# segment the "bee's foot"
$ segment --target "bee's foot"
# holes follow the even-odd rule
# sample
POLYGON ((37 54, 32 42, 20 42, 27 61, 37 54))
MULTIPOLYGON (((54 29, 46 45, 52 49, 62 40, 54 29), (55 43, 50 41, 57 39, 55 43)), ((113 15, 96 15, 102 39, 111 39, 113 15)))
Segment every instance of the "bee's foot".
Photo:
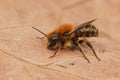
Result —
POLYGON ((98 58, 97 57, 98 61, 102 61, 100 60, 102 59, 98 58))
POLYGON ((56 56, 53 55, 48 58, 50 59, 54 57, 56 56))

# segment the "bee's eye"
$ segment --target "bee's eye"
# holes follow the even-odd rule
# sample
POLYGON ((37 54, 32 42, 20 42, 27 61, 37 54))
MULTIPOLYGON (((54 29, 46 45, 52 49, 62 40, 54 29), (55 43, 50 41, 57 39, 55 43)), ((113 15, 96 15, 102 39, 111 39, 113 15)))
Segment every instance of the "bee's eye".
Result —
POLYGON ((56 44, 58 40, 58 35, 56 34, 54 34, 50 41, 51 41, 51 44, 56 44))
POLYGON ((53 34, 52 38, 49 40, 49 43, 48 48, 51 48, 55 46, 58 41, 59 37, 58 38, 58 34, 53 34))
POLYGON ((54 41, 58 40, 58 37, 56 36, 52 38, 52 41, 54 41))
POLYGON ((51 40, 54 41, 58 40, 58 34, 57 33, 53 33, 52 36, 51 40))

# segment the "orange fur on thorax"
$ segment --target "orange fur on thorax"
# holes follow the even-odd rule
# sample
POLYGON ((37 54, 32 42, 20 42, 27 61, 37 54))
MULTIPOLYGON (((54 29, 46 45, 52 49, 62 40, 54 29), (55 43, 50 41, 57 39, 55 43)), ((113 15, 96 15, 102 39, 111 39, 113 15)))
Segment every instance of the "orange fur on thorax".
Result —
MULTIPOLYGON (((54 30, 52 31, 59 34, 59 36, 63 35, 65 32, 69 32, 73 29, 73 25, 69 24, 64 24, 60 26, 54 30)), ((51 39, 52 35, 51 33, 53 32, 49 33, 47 35, 49 39, 50 37, 51 39)))
POLYGON ((73 28, 73 25, 69 24, 64 24, 58 27, 58 28, 53 31, 56 32, 60 35, 62 35, 66 32, 70 32, 73 28))

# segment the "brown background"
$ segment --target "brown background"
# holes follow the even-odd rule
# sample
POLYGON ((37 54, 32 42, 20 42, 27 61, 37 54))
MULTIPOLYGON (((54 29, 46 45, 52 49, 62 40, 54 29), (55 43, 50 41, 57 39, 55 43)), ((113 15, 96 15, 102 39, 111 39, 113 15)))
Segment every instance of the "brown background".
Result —
POLYGON ((120 30, 120 1, 118 0, 0 0, 0 80, 119 80, 120 78, 120 30), (74 25, 78 25, 83 22, 90 20, 95 18, 99 19, 93 23, 96 25, 100 32, 100 34, 99 38, 92 38, 88 39, 92 42, 98 55, 102 60, 98 61, 93 55, 90 49, 83 45, 84 50, 86 54, 89 58, 91 62, 90 64, 82 57, 81 53, 77 50, 73 51, 67 50, 63 50, 59 52, 57 56, 49 60, 49 56, 53 54, 54 52, 47 49, 46 48, 45 41, 39 39, 35 37, 42 36, 42 35, 31 28, 33 26, 37 27, 38 28, 44 32, 47 33, 51 31, 55 28, 61 24, 65 23, 69 23, 74 25))

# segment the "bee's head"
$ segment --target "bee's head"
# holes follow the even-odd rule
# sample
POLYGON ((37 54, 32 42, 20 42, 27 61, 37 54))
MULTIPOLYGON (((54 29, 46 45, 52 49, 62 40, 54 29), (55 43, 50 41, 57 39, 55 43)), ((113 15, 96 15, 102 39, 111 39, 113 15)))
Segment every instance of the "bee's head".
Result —
POLYGON ((48 37, 47 40, 48 38, 47 44, 47 48, 50 49, 56 49, 58 46, 58 44, 57 44, 59 40, 59 36, 58 33, 54 32, 51 33, 46 36, 48 37))
POLYGON ((58 33, 54 32, 50 33, 47 35, 45 33, 38 29, 34 27, 31 27, 36 30, 42 34, 47 38, 47 48, 50 49, 56 49, 58 46, 58 44, 57 44, 59 40, 59 36, 58 33))

